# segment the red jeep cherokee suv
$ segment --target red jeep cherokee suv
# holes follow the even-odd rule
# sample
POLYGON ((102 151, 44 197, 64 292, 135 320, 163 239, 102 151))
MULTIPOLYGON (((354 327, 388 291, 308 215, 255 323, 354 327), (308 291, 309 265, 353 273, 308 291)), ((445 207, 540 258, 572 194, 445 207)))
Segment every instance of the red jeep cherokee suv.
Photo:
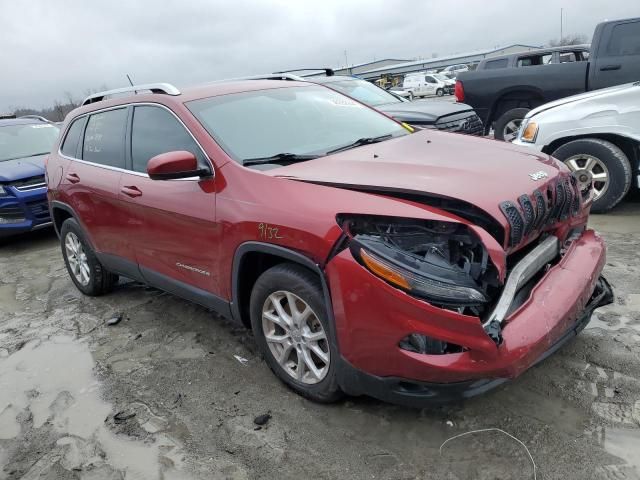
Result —
POLYGON ((87 295, 105 294, 122 275, 201 304, 251 328, 268 364, 280 379, 304 396, 317 401, 331 401, 343 394, 370 394, 381 399, 411 405, 478 394, 516 376, 554 351, 584 327, 594 309, 611 301, 611 289, 601 276, 606 250, 600 237, 586 226, 591 199, 558 160, 502 143, 428 130, 415 131, 364 105, 326 87, 307 83, 258 80, 211 84, 181 92, 169 84, 142 85, 93 95, 67 117, 60 140, 47 162, 49 203, 67 268, 75 286, 87 295))

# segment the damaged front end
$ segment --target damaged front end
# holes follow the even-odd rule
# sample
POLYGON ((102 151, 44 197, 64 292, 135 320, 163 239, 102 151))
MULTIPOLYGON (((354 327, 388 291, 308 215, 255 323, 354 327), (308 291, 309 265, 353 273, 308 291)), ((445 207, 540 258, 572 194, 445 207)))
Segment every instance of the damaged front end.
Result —
MULTIPOLYGON (((426 301, 432 305, 466 315, 482 318, 488 314, 501 287, 498 272, 483 244, 472 229, 462 223, 429 220, 407 219, 366 215, 340 215, 337 219, 345 234, 351 253, 359 263, 379 278, 413 296, 426 301)), ((463 347, 416 334, 410 334, 399 343, 401 348, 418 353, 442 354, 462 351, 463 347)), ((499 344, 499 334, 491 337, 499 344)))

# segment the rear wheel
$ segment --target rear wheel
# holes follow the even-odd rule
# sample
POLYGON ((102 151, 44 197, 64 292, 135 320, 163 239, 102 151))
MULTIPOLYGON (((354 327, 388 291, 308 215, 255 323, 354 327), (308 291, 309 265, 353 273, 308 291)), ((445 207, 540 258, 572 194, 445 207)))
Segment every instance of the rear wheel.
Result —
POLYGON ((69 218, 63 224, 60 231, 61 247, 65 264, 72 281, 80 291, 89 296, 98 296, 110 292, 118 279, 117 275, 112 274, 105 269, 98 260, 79 225, 75 219, 69 218))
POLYGON ((438 97, 442 97, 444 94, 444 90, 442 88, 438 88, 440 89, 437 89, 436 94, 438 97))
POLYGON ((587 138, 572 141, 563 145, 553 152, 552 156, 564 162, 571 171, 575 173, 578 181, 582 184, 587 184, 593 182, 594 200, 591 210, 595 213, 603 213, 611 209, 618 204, 630 189, 632 178, 630 162, 622 150, 614 144, 604 140, 593 138, 587 138))
POLYGON ((522 122, 529 110, 526 108, 516 108, 507 111, 502 115, 499 118, 495 123, 494 129, 495 133, 495 139, 511 142, 517 137, 518 131, 522 122))
POLYGON ((329 402, 339 399, 342 395, 337 383, 335 370, 338 357, 338 352, 330 338, 330 329, 321 287, 316 277, 305 268, 292 264, 280 264, 266 271, 257 280, 252 291, 250 304, 252 328, 257 342, 263 353, 265 360, 274 373, 285 383, 298 393, 314 401, 329 402))

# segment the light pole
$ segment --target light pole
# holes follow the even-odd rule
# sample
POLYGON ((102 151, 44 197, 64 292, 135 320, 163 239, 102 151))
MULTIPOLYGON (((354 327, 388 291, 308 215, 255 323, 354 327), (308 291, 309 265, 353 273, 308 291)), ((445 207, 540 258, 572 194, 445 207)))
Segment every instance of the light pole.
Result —
POLYGON ((563 34, 563 8, 561 8, 560 17, 560 43, 562 46, 563 34))

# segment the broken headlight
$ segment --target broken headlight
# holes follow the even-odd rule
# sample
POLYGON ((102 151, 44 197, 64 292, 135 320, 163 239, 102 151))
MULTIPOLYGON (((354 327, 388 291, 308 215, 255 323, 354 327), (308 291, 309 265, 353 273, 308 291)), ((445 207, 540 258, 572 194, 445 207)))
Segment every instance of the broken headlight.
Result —
POLYGON ((390 217, 346 216, 338 219, 344 231, 351 239, 350 248, 355 258, 371 272, 392 285, 435 304, 446 306, 482 305, 489 300, 487 289, 490 285, 488 271, 491 267, 486 250, 475 234, 464 225, 460 223, 396 218, 390 217))

